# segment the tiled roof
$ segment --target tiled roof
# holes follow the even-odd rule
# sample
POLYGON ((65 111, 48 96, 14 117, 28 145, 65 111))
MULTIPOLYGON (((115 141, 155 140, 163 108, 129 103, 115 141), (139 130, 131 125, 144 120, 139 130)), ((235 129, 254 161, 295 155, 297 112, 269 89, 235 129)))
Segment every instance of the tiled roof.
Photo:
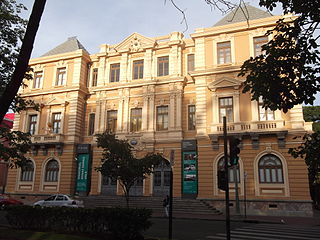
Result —
POLYGON ((77 50, 82 49, 87 52, 88 52, 84 47, 78 40, 76 37, 69 37, 68 40, 54 48, 48 52, 41 56, 43 57, 48 56, 59 54, 76 51, 77 50))
POLYGON ((245 5, 241 5, 241 8, 239 7, 236 8, 219 21, 214 25, 212 26, 221 26, 234 23, 240 22, 247 21, 247 17, 250 20, 264 18, 272 16, 272 14, 268 12, 262 10, 258 8, 252 6, 247 3, 245 5))

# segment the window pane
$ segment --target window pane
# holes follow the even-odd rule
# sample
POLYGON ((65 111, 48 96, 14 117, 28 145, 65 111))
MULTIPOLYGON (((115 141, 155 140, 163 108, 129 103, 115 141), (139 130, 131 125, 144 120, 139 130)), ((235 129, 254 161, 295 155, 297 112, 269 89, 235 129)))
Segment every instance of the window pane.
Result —
POLYGON ((169 74, 169 57, 167 56, 163 57, 159 57, 158 60, 158 76, 165 76, 169 74))
POLYGON ((143 64, 144 64, 143 60, 138 60, 140 61, 134 61, 133 64, 133 79, 142 79, 143 77, 143 64))
POLYGON ((260 175, 259 173, 260 178, 260 182, 263 183, 265 182, 264 169, 259 169, 259 171, 260 175))
POLYGON ((26 164, 21 168, 21 173, 20 180, 23 181, 33 181, 34 164, 33 163, 31 160, 27 160, 26 164))
POLYGON ((168 130, 168 106, 160 106, 158 107, 157 108, 157 130, 168 130))
POLYGON ((118 64, 111 64, 110 67, 110 82, 119 82, 120 76, 120 63, 116 63, 118 64))
POLYGON ((170 186, 170 171, 164 171, 164 186, 170 186))
POLYGON ((98 72, 98 68, 94 68, 93 70, 92 77, 92 84, 93 88, 95 86, 97 86, 98 72))
POLYGON ((117 130, 117 110, 112 110, 107 112, 107 129, 110 133, 111 132, 115 133, 117 130))
POLYGON ((130 120, 131 130, 133 132, 137 132, 141 130, 142 122, 142 108, 133 108, 135 109, 131 109, 131 122, 130 120))
POLYGON ((190 71, 194 71, 195 67, 194 69, 195 65, 194 67, 194 54, 189 54, 187 57, 187 63, 188 61, 187 67, 188 65, 187 69, 188 73, 190 71))
POLYGON ((57 71, 57 73, 56 86, 60 86, 65 85, 66 81, 66 68, 58 68, 57 71))
POLYGON ((29 132, 32 136, 33 135, 36 133, 37 119, 37 115, 30 115, 29 118, 29 132))
POLYGON ((58 181, 59 165, 57 161, 55 160, 51 160, 47 163, 46 167, 45 176, 45 181, 48 182, 56 182, 58 181))
POLYGON ((219 98, 219 119, 221 124, 223 121, 223 117, 226 116, 227 120, 227 122, 233 122, 233 98, 231 97, 227 97, 229 98, 219 98))
POLYGON ((93 113, 92 112, 89 116, 89 126, 88 135, 93 135, 95 130, 95 114, 93 113))
POLYGON ((159 171, 155 171, 154 174, 154 186, 161 186, 161 172, 159 171))
POLYGON ((188 130, 195 130, 196 126, 196 117, 195 113, 196 113, 195 109, 195 105, 189 105, 188 108, 188 130))
POLYGON ((60 133, 61 123, 61 113, 53 113, 52 118, 52 129, 53 133, 60 133))
POLYGON ((231 61, 231 46, 230 42, 225 42, 221 43, 218 43, 217 46, 217 50, 218 64, 223 64, 232 62, 231 61))
POLYGON ((268 38, 267 36, 263 36, 261 37, 255 37, 254 40, 254 55, 255 57, 260 55, 265 53, 263 52, 261 47, 268 42, 268 38))
POLYGON ((37 72, 35 72, 34 77, 34 83, 33 88, 40 88, 41 86, 43 74, 43 72, 41 71, 37 72))

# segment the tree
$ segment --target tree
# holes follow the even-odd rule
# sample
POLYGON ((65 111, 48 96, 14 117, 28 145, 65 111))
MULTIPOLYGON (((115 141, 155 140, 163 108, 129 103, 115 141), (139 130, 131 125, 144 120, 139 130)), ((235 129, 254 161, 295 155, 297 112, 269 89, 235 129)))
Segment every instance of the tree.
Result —
POLYGON ((320 106, 303 106, 303 112, 304 120, 308 122, 313 122, 313 124, 312 126, 314 131, 320 131, 320 106))
POLYGON ((273 39, 262 47, 265 53, 249 60, 245 61, 241 68, 240 76, 246 76, 245 86, 243 92, 252 92, 252 99, 258 100, 261 95, 263 102, 263 106, 274 110, 279 109, 286 112, 295 105, 304 103, 307 104, 313 104, 315 97, 314 95, 320 90, 320 57, 318 47, 319 32, 316 31, 319 29, 320 17, 319 1, 309 0, 302 1, 296 0, 260 0, 260 6, 263 6, 272 11, 277 4, 281 2, 284 14, 291 13, 295 15, 291 21, 279 20, 275 28, 267 33, 267 35, 273 35, 273 39))
MULTIPOLYGON (((24 109, 28 106, 32 105, 37 108, 37 106, 33 101, 23 100, 20 96, 16 96, 12 102, 7 99, 4 100, 4 94, 7 90, 7 88, 10 83, 18 58, 20 49, 19 46, 24 35, 26 27, 27 21, 23 19, 18 15, 24 10, 26 9, 23 4, 19 4, 12 0, 2 0, 0 4, 0 24, 1 28, 0 41, 0 97, 1 107, 5 106, 5 102, 11 105, 11 110, 18 112, 24 109)), ((24 133, 20 131, 12 131, 7 127, 3 123, 0 127, 0 159, 8 163, 10 167, 17 166, 22 166, 26 161, 24 154, 27 153, 31 146, 30 136, 28 133, 24 133)), ((25 79, 30 79, 30 75, 24 74, 25 79)), ((2 122, 2 118, 0 118, 0 123, 2 122)))
POLYGON ((1 11, 0 16, 1 31, 0 40, 1 45, 0 66, 1 77, 0 92, 0 123, 10 106, 14 109, 18 111, 25 108, 34 102, 23 99, 16 95, 25 78, 30 78, 30 76, 25 74, 28 69, 28 64, 31 54, 36 33, 37 32, 46 1, 47 0, 35 0, 33 8, 27 27, 26 32, 25 29, 26 21, 19 17, 21 10, 25 9, 24 4, 17 4, 15 0, 1 0, 0 7, 1 11), (20 41, 22 41, 21 51, 19 48, 20 41))
POLYGON ((296 158, 300 157, 305 159, 305 162, 308 168, 308 174, 310 194, 312 200, 316 208, 320 209, 320 197, 319 193, 320 189, 320 183, 318 177, 320 170, 320 132, 317 131, 311 134, 306 134, 302 137, 303 143, 302 145, 295 148, 289 148, 289 152, 292 156, 296 158))
POLYGON ((112 180, 115 181, 119 180, 119 182, 124 192, 126 200, 127 207, 129 207, 130 190, 136 180, 143 179, 152 173, 153 166, 158 165, 164 158, 159 154, 148 154, 143 157, 139 159, 134 156, 133 149, 131 145, 125 140, 117 139, 115 135, 105 132, 105 133, 96 135, 98 147, 103 148, 103 152, 101 162, 102 162, 101 166, 96 168, 96 170, 101 172, 102 175, 108 177, 112 180))

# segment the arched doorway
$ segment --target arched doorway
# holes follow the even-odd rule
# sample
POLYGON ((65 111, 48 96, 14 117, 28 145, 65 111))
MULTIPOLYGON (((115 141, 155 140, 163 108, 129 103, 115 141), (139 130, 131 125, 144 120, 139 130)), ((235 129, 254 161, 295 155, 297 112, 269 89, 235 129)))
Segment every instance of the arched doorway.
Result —
POLYGON ((171 170, 169 161, 168 161, 164 159, 159 165, 154 168, 153 179, 153 195, 156 196, 165 196, 169 194, 170 184, 170 172, 171 170))

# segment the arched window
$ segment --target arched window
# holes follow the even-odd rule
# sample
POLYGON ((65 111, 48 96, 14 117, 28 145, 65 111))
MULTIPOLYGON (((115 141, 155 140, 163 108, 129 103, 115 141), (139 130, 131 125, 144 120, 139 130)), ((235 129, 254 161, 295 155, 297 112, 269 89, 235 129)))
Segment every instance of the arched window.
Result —
POLYGON ((25 165, 21 167, 21 170, 20 181, 33 181, 34 165, 32 161, 31 160, 27 160, 25 165))
POLYGON ((53 160, 48 161, 45 168, 45 181, 48 182, 56 182, 58 181, 59 169, 59 164, 56 159, 51 159, 53 160))
POLYGON ((262 183, 283 183, 283 170, 281 160, 276 156, 272 154, 269 154, 265 155, 260 159, 258 163, 259 171, 259 182, 262 183))
MULTIPOLYGON (((236 178, 235 175, 236 175, 234 169, 236 166, 236 170, 238 183, 240 182, 240 175, 239 164, 235 166, 234 165, 231 169, 230 166, 228 169, 229 183, 234 183, 236 178)), ((223 157, 219 159, 218 164, 218 170, 223 170, 224 168, 224 157, 223 157)))

